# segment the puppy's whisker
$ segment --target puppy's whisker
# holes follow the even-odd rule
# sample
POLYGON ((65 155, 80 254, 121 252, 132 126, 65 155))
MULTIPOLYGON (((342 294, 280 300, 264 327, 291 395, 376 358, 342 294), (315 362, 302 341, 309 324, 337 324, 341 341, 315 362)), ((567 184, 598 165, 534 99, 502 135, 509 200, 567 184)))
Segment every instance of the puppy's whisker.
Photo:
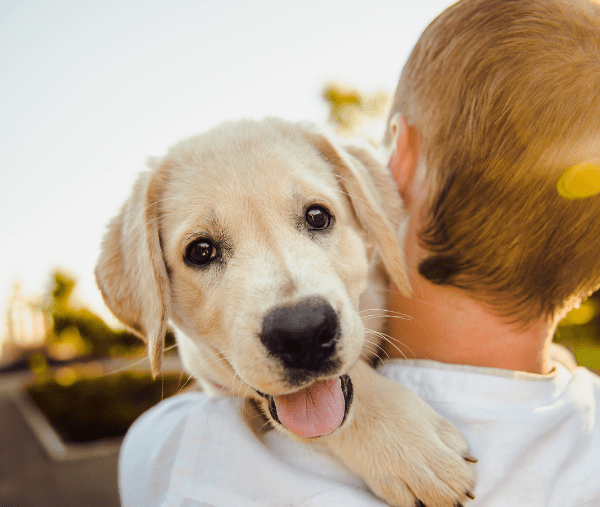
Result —
POLYGON ((371 353, 375 354, 377 353, 377 349, 374 345, 374 342, 370 342, 370 341, 365 339, 365 343, 363 344, 363 348, 367 350, 371 353))
POLYGON ((384 333, 375 330, 369 329, 365 329, 366 332, 373 333, 381 338, 400 353, 405 359, 409 359, 408 358, 405 353, 399 348, 398 343, 403 346, 407 348, 414 358, 416 358, 416 356, 409 346, 392 338, 388 335, 384 333))
POLYGON ((121 373, 125 371, 128 371, 135 367, 144 364, 149 364, 149 360, 148 356, 143 358, 135 361, 127 365, 114 370, 112 370, 103 375, 103 377, 105 377, 121 373))
MULTIPOLYGON (((253 424, 257 419, 261 421, 261 426, 257 428, 259 433, 263 433, 265 426, 269 425, 269 421, 265 421, 265 418, 262 413, 263 410, 257 409, 258 413, 254 413, 250 408, 246 408, 245 413, 245 420, 253 424)), ((247 406, 244 403, 243 406, 247 406)))
MULTIPOLYGON (((246 408, 246 413, 250 413, 251 415, 251 412, 247 407, 246 403, 242 402, 240 405, 240 417, 244 418, 244 408, 246 408)), ((248 397, 248 392, 250 389, 250 387, 247 383, 245 392, 243 396, 241 394, 241 385, 238 393, 238 397, 242 399, 247 399, 248 397)), ((249 421, 253 420, 255 416, 248 419, 249 421)))
POLYGON ((369 346, 364 346, 364 349, 368 351, 370 355, 370 361, 373 364, 380 362, 383 364, 385 364, 384 360, 378 352, 377 349, 368 347, 369 346))
POLYGON ((181 394, 186 385, 194 378, 194 375, 189 375, 185 382, 182 384, 179 390, 179 394, 181 394))
MULTIPOLYGON (((408 359, 407 355, 401 350, 395 340, 392 339, 387 335, 383 333, 372 330, 371 331, 385 341, 386 342, 398 352, 404 359, 408 359)), ((408 350, 412 353, 412 351, 408 350)), ((414 357, 414 352, 413 355, 414 357)), ((389 353, 388 356, 389 358, 389 353)))
POLYGON ((383 364, 385 364, 384 359, 381 354, 382 351, 386 358, 386 359, 390 357, 386 350, 377 343, 369 341, 370 340, 365 339, 366 344, 365 347, 367 350, 383 364))
POLYGON ((227 388, 227 391, 233 393, 237 386, 237 388, 238 394, 235 396, 239 397, 241 390, 242 385, 237 384, 239 385, 236 386, 236 380, 237 376, 234 372, 220 389, 219 392, 220 393, 224 392, 227 388), (231 388, 227 387, 230 382, 232 383, 231 388))
POLYGON ((229 364, 225 358, 218 355, 218 353, 206 359, 197 365, 193 373, 194 376, 198 374, 202 369, 209 366, 214 365, 220 362, 225 362, 225 364, 219 367, 225 367, 229 365, 229 364))
MULTIPOLYGON (((229 373, 231 372, 231 367, 227 360, 223 358, 218 358, 209 362, 205 362, 198 367, 195 371, 193 376, 198 376, 202 377, 203 375, 199 374, 201 370, 204 370, 210 368, 211 373, 219 374, 223 371, 229 373)), ((208 379, 214 383, 216 379, 208 379)))
MULTIPOLYGON (((146 354, 146 356, 138 360, 136 360, 122 367, 112 370, 111 370, 106 373, 101 376, 106 377, 124 372, 124 371, 128 371, 140 365, 145 364, 149 364, 149 358, 146 354)), ((164 349, 164 352, 167 352, 177 347, 177 343, 164 349)))
POLYGON ((221 352, 215 352, 212 356, 206 359, 200 363, 188 377, 184 384, 180 388, 180 394, 183 389, 193 378, 197 377, 199 372, 206 367, 217 363, 220 361, 224 361, 227 363, 223 367, 230 365, 225 358, 219 355, 221 352))
POLYGON ((392 319, 407 320, 405 321, 415 320, 411 317, 398 315, 373 315, 371 316, 360 317, 362 321, 366 321, 376 319, 382 319, 387 318, 392 319))
POLYGON ((381 312, 381 315, 375 313, 361 318, 380 317, 392 317, 401 318, 407 320, 412 320, 415 318, 406 314, 385 309, 366 309, 359 311, 359 313, 374 312, 381 312))
MULTIPOLYGON (((198 372, 202 368, 210 366, 212 371, 218 372, 222 370, 232 369, 230 364, 226 358, 222 355, 224 351, 216 351, 213 355, 207 358, 199 364, 195 371, 198 372), (218 364, 220 361, 222 364, 218 364)), ((227 351, 224 352, 227 353, 227 351)))
POLYGON ((362 310, 361 310, 357 313, 376 312, 380 312, 384 314, 394 314, 403 315, 408 317, 408 315, 403 313, 397 312, 384 308, 367 308, 362 310))
MULTIPOLYGON (((182 394, 182 393, 188 384, 189 383, 190 383, 190 387, 189 388, 193 390, 194 383, 193 382, 195 381, 195 377, 191 375, 190 374, 184 383, 180 386, 178 394, 182 394)), ((201 390, 201 389, 198 385, 198 389, 201 390)))
MULTIPOLYGON (((198 378, 200 371, 207 367, 215 364, 221 361, 225 361, 226 364, 216 367, 212 366, 212 371, 217 372, 222 369, 228 369, 229 365, 224 358, 217 358, 210 361, 206 360, 197 366, 184 383, 180 388, 180 393, 187 384, 192 380, 198 378)), ((225 387, 221 386, 221 390, 225 387)))
MULTIPOLYGON (((246 398, 248 395, 249 389, 250 391, 250 387, 247 383, 246 386, 246 388, 243 398, 246 398)), ((241 393, 241 389, 240 387, 240 391, 241 393)))
MULTIPOLYGON (((383 352, 389 359, 389 355, 385 349, 378 343, 365 339, 365 342, 375 347, 374 349, 369 349, 377 351, 378 348, 381 352, 383 352)), ((378 352, 376 352, 376 353, 380 360, 381 358, 378 352)))
POLYGON ((265 431, 265 428, 273 429, 271 428, 273 427, 269 419, 263 415, 260 417, 263 417, 265 419, 262 426, 261 425, 260 430, 261 432, 265 431))

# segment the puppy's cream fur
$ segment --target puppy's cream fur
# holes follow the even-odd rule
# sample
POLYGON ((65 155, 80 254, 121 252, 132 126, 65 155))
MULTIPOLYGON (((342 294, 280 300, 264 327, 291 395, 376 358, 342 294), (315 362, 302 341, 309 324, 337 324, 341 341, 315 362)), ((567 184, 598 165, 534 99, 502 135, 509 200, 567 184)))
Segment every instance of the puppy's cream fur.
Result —
POLYGON ((402 211, 393 183, 385 168, 364 148, 340 146, 311 127, 270 119, 259 122, 246 121, 226 124, 175 145, 163 159, 154 161, 152 170, 141 175, 120 214, 110 223, 95 274, 106 302, 117 317, 147 341, 153 373, 159 372, 167 323, 170 319, 177 328, 178 347, 185 368, 208 391, 224 394, 251 397, 269 417, 265 399, 256 391, 275 395, 291 393, 315 381, 350 374, 355 398, 344 424, 330 434, 313 439, 366 480, 373 491, 394 506, 413 506, 418 499, 427 505, 452 506, 465 499, 473 486, 473 473, 463 435, 407 389, 378 375, 362 358, 371 356, 381 340, 370 334, 367 341, 358 305, 384 309, 387 278, 405 294, 410 293, 398 240, 402 211), (291 382, 283 365, 265 349, 259 338, 263 319, 271 309, 317 295, 329 303, 339 319, 339 336, 336 346, 338 364, 336 372, 309 377, 301 384, 291 382), (199 270, 183 261, 189 243, 200 237, 209 238, 219 246, 216 259, 199 270), (333 218, 331 227, 323 231, 307 231, 304 212, 312 203, 327 207, 333 218))

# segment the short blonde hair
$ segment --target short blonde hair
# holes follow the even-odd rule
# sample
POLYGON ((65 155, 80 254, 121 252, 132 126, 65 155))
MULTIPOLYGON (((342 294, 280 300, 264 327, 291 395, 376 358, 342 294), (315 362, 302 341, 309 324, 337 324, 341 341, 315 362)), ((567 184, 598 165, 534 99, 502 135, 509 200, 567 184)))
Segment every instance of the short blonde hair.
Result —
MULTIPOLYGON (((450 7, 429 25, 414 48, 402 72, 389 118, 400 112, 419 132, 428 185, 427 224, 419 238, 431 255, 419 265, 420 273, 433 282, 463 288, 515 322, 525 323, 542 315, 557 316, 600 286, 600 195, 570 201, 558 194, 557 183, 564 171, 577 164, 600 156, 600 6, 586 0, 463 0, 450 7)), ((391 142, 388 132, 384 143, 391 142)))

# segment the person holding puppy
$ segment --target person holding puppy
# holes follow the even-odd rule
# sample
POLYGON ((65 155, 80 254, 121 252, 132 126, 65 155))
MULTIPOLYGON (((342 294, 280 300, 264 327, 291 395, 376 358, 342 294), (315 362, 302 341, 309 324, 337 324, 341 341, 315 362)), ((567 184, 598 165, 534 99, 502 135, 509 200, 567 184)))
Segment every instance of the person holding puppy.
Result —
MULTIPOLYGON (((390 319, 391 344, 378 372, 407 386, 463 432, 478 463, 474 505, 493 507, 520 505, 547 507, 600 506, 600 379, 550 343, 559 317, 600 286, 600 38, 600 5, 589 0, 461 0, 439 16, 423 33, 402 72, 383 144, 406 211, 405 255, 414 294, 413 300, 391 291, 390 314, 409 317, 390 319)), ((231 398, 198 413, 198 392, 167 400, 137 421, 125 440, 120 463, 120 482, 123 505, 204 505, 217 488, 225 505, 279 505, 282 493, 290 499, 289 505, 385 505, 367 492, 362 482, 314 450, 271 431, 259 442, 246 430, 231 398), (205 419, 210 421, 211 442, 198 442, 189 431, 205 419), (184 482, 193 496, 182 498, 171 489, 184 482), (251 457, 255 467, 236 469, 241 456, 251 457), (203 481, 197 481, 194 470, 203 469, 203 481)))
POLYGON ((390 334, 396 342, 388 349, 389 356, 415 358, 402 363, 389 361, 379 371, 407 385, 462 430, 479 460, 476 494, 481 505, 600 506, 600 379, 588 370, 575 367, 551 341, 559 318, 600 286, 600 4, 589 1, 547 0, 465 0, 449 8, 425 30, 405 65, 394 98, 384 144, 391 153, 389 166, 403 197, 409 220, 405 244, 406 261, 415 297, 411 300, 392 293, 390 310, 410 317, 390 320, 390 334))

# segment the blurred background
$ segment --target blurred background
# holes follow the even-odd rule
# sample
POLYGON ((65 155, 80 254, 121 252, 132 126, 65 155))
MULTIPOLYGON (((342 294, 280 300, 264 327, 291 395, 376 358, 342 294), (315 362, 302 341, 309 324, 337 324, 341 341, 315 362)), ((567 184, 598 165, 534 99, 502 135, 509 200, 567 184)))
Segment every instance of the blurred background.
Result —
MULTIPOLYGON (((0 321, 0 477, 0 506, 116 505, 116 453, 123 433, 139 413, 185 384, 179 373, 175 350, 170 353, 165 375, 151 382, 141 343, 121 328, 103 304, 92 275, 105 225, 117 212, 148 156, 160 156, 174 143, 230 119, 277 116, 296 121, 327 122, 342 132, 379 140, 388 103, 410 49, 428 23, 452 2, 445 0, 413 2, 397 0, 345 1, 339 0, 289 1, 261 0, 86 1, 0 0, 0 321)), ((581 364, 600 371, 598 297, 593 298, 567 316, 556 339, 570 346, 581 364)))

